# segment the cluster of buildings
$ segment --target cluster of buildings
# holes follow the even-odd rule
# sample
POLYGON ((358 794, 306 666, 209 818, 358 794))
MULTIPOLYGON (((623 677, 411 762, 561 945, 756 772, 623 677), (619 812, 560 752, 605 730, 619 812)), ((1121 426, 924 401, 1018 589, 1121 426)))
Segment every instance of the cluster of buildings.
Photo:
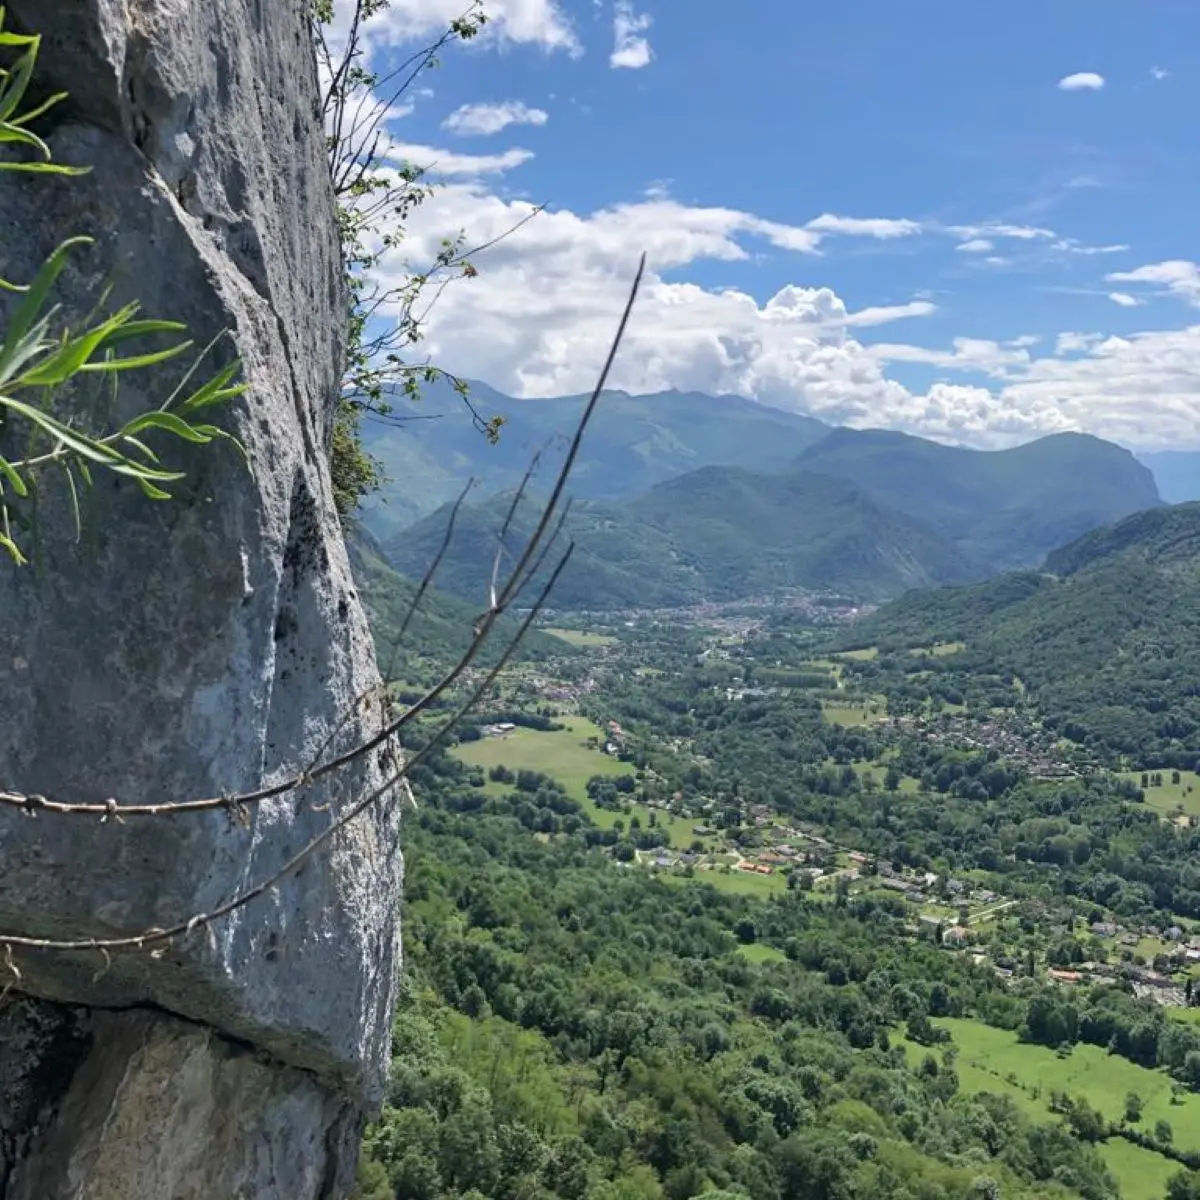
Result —
POLYGON ((905 716, 892 718, 892 723, 896 728, 920 729, 927 740, 970 750, 995 750, 1008 761, 1025 769, 1036 778, 1046 780, 1065 779, 1079 774, 1079 770, 1068 761, 1052 736, 1027 720, 1015 714, 999 715, 980 721, 965 715, 942 713, 932 724, 928 718, 905 716))

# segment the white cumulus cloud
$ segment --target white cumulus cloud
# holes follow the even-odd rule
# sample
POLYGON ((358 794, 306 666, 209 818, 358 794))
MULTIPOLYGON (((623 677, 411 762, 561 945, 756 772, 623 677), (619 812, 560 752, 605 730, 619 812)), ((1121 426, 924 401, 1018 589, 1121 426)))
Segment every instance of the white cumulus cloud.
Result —
POLYGON ((1054 231, 1039 227, 1025 226, 1002 223, 987 223, 979 225, 954 225, 945 227, 945 232, 961 238, 994 240, 1009 239, 1027 242, 1043 239, 1051 239, 1056 236, 1054 231))
POLYGON ((974 238, 963 242, 955 247, 956 251, 964 253, 987 253, 993 251, 995 247, 994 242, 985 238, 974 238))
POLYGON ((1066 76, 1058 81, 1058 89, 1066 91, 1099 90, 1105 86, 1105 80, 1102 75, 1092 72, 1078 72, 1066 76))
POLYGON ((442 129, 461 136, 487 136, 496 134, 513 125, 543 126, 548 120, 548 113, 541 109, 530 107, 519 101, 467 104, 458 108, 442 122, 442 129))
POLYGON ((882 240, 908 237, 922 232, 922 226, 919 222, 907 219, 885 218, 857 218, 825 213, 808 222, 806 227, 817 232, 867 237, 882 240))
MULTIPOLYGON (((488 19, 478 39, 480 44, 505 45, 520 44, 537 46, 548 51, 564 51, 573 56, 581 54, 582 48, 571 22, 557 0, 488 0, 486 10, 488 19)), ((370 60, 375 61, 379 51, 388 47, 400 47, 438 37, 448 29, 452 21, 462 17, 467 5, 461 0, 393 0, 362 24, 360 35, 370 60)), ((334 20, 328 34, 335 45, 343 43, 355 12, 354 0, 334 0, 334 20)))
POLYGON ((1185 260, 1170 260, 1140 267, 1130 271, 1109 273, 1106 277, 1107 281, 1117 283, 1139 283, 1161 285, 1168 293, 1200 308, 1200 266, 1193 262, 1185 260))
POLYGON ((1145 302, 1127 293, 1121 292, 1112 292, 1107 295, 1109 300, 1121 307, 1129 308, 1138 307, 1145 302))
MULTIPOLYGON (((529 202, 497 195, 487 181, 496 156, 463 156, 455 176, 414 213, 404 245, 384 255, 383 274, 400 280, 408 263, 433 259, 446 232, 463 229, 474 244, 502 239, 472 259, 480 274, 446 288, 431 311, 422 348, 434 362, 518 396, 575 394, 590 387, 606 352, 640 252, 648 255, 648 272, 612 377, 612 386, 643 394, 670 389, 737 395, 857 427, 881 426, 978 446, 999 446, 1062 430, 1087 430, 1141 448, 1200 444, 1194 398, 1200 391, 1200 327, 1113 337, 1097 333, 1065 333, 1044 343, 1029 335, 1003 342, 959 336, 948 343, 909 345, 894 338, 871 343, 881 328, 919 331, 937 308, 926 296, 850 307, 829 285, 829 260, 818 254, 823 231, 774 221, 737 208, 686 205, 661 192, 593 211, 545 210, 508 237, 501 237, 534 210, 529 202), (765 245, 776 249, 776 266, 790 272, 791 283, 757 295, 747 286, 702 286, 689 276, 700 267, 753 262, 765 245), (908 387, 888 374, 906 363, 933 372, 927 387, 908 387)), ((1186 272, 1140 268, 1142 283, 1177 286, 1186 272)), ((444 152, 425 147, 434 162, 444 152)))
POLYGON ((460 153, 418 144, 395 143, 389 147, 388 157, 393 163, 408 162, 433 176, 452 177, 465 177, 500 174, 519 167, 534 157, 533 152, 522 148, 512 148, 497 154, 479 155, 460 153))
POLYGON ((652 19, 649 15, 635 13, 631 0, 615 0, 613 21, 614 45, 609 61, 613 69, 642 69, 652 61, 653 53, 648 39, 644 36, 652 24, 652 19))

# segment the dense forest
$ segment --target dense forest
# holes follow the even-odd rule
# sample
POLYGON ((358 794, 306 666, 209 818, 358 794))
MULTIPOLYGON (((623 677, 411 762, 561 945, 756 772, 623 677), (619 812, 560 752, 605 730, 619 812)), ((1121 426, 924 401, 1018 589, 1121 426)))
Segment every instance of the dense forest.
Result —
POLYGON ((426 806, 409 831, 406 992, 396 1026, 396 1063, 387 1109, 367 1140, 359 1195, 366 1198, 515 1197, 624 1198, 693 1196, 775 1198, 1117 1196, 1116 1186, 1092 1147, 1059 1124, 1035 1125, 1006 1098, 959 1096, 952 1049, 940 1047, 927 1016, 979 1009, 1020 1018, 993 975, 893 936, 894 918, 879 909, 824 909, 793 893, 769 904, 618 870, 607 856, 574 838, 538 843, 516 815, 522 799, 484 801, 452 761, 442 760, 420 780, 426 806), (897 1041, 904 1029, 931 1043, 914 1070, 897 1041))

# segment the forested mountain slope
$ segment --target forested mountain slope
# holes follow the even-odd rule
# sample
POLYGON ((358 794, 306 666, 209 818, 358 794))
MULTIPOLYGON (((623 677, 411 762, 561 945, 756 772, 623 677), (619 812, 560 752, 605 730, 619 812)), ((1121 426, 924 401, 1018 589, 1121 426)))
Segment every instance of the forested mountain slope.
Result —
POLYGON ((835 475, 854 483, 882 504, 921 519, 952 540, 964 554, 999 570, 1035 565, 1051 549, 1099 526, 1161 503, 1152 472, 1119 446, 1088 435, 1068 433, 1046 437, 1008 450, 980 451, 948 446, 893 431, 838 429, 803 453, 796 464, 804 469, 835 475))
MULTIPOLYGON (((461 399, 446 383, 429 385, 416 408, 401 400, 397 408, 421 418, 397 425, 369 421, 363 426, 368 450, 381 461, 389 480, 381 496, 366 503, 364 519, 372 531, 385 538, 451 500, 469 477, 478 477, 486 494, 517 487, 535 453, 543 456, 537 479, 547 485, 560 465, 586 396, 517 400, 480 383, 471 383, 470 398, 483 418, 503 417, 505 422, 494 446, 474 428, 461 399)), ((784 469, 802 450, 828 433, 829 427, 818 420, 735 397, 670 391, 654 395, 635 395, 606 391, 598 406, 572 475, 572 493, 583 499, 612 500, 633 495, 663 481, 704 466, 728 465, 768 471, 784 469)))
MULTIPOLYGON (((894 595, 910 587, 970 579, 982 573, 946 540, 913 518, 886 509, 843 481, 803 472, 763 476, 735 468, 709 467, 666 482, 631 500, 611 504, 579 503, 572 509, 567 528, 577 544, 575 555, 556 587, 552 603, 558 608, 652 607, 741 598, 789 588, 827 589, 869 599, 894 595)), ((440 585, 450 593, 482 601, 507 503, 500 497, 460 510, 453 543, 439 576, 440 585)), ((437 553, 449 514, 443 510, 388 542, 390 560, 405 574, 417 574, 437 553)), ((509 532, 512 546, 528 533, 530 515, 509 532)), ((532 515, 534 500, 524 510, 532 515)))
POLYGON ((1018 675, 1050 724, 1108 757, 1128 755, 1147 765, 1194 766, 1200 750, 1200 502, 1140 513, 1051 553, 1044 572, 1010 575, 969 587, 911 592, 856 625, 843 636, 843 645, 915 646, 963 641, 967 647, 940 668, 964 673, 997 668, 1018 675))

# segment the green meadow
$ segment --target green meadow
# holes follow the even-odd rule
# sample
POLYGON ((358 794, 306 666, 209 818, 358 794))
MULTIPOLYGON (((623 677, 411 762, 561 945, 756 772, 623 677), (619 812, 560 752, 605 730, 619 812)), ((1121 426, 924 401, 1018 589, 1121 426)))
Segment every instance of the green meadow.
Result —
POLYGON ((553 627, 547 627, 541 631, 578 648, 600 648, 616 644, 618 639, 614 636, 578 630, 553 627))
MULTIPOLYGON (((949 1031, 959 1052, 955 1064, 961 1094, 985 1092, 1007 1096, 1031 1118, 1043 1123, 1060 1119, 1048 1108, 1051 1091, 1061 1091, 1085 1100, 1112 1122, 1123 1118, 1125 1097, 1135 1091, 1145 1103, 1139 1127, 1151 1130, 1160 1118, 1172 1124, 1175 1145, 1187 1150, 1200 1150, 1200 1096, 1189 1094, 1173 1105, 1171 1078, 1164 1072, 1141 1067, 1095 1046, 1078 1044, 1065 1060, 1046 1047, 1020 1043, 1015 1034, 968 1019, 945 1018, 933 1022, 949 1031)), ((1119 1183, 1124 1200, 1161 1200, 1168 1180, 1180 1170, 1178 1164, 1159 1154, 1114 1137, 1098 1148, 1119 1183)), ((915 1067, 929 1050, 901 1036, 910 1065, 915 1067)))
POLYGON ((861 726, 886 719, 887 713, 886 700, 879 695, 857 700, 821 700, 823 718, 829 723, 848 727, 861 726))
MULTIPOLYGON (((1158 773, 1164 779, 1161 787, 1152 786, 1144 788, 1146 804, 1169 817, 1175 815, 1180 810, 1186 814, 1200 816, 1200 775, 1192 771, 1179 771, 1180 783, 1172 783, 1173 773, 1170 769, 1158 773)), ((1124 772, 1121 777, 1140 785, 1143 772, 1124 772)))
MULTIPOLYGON (((643 826, 649 826, 652 810, 641 804, 631 804, 629 814, 597 807, 586 792, 586 781, 593 776, 633 776, 634 767, 587 745, 589 737, 604 741, 603 731, 596 725, 583 717, 558 718, 567 727, 560 731, 547 732, 519 727, 503 737, 488 737, 458 745, 453 752, 465 763, 487 770, 500 764, 513 771, 526 770, 539 771, 556 779, 599 828, 610 829, 619 820, 627 827, 632 817, 637 817, 643 826)), ((685 848, 696 839, 692 827, 698 822, 657 811, 654 819, 667 831, 672 847, 685 848)), ((509 786, 488 780, 484 791, 499 796, 511 790, 509 786)))
POLYGON ((750 962, 758 963, 786 961, 786 956, 782 951, 762 943, 740 944, 737 951, 750 962))

